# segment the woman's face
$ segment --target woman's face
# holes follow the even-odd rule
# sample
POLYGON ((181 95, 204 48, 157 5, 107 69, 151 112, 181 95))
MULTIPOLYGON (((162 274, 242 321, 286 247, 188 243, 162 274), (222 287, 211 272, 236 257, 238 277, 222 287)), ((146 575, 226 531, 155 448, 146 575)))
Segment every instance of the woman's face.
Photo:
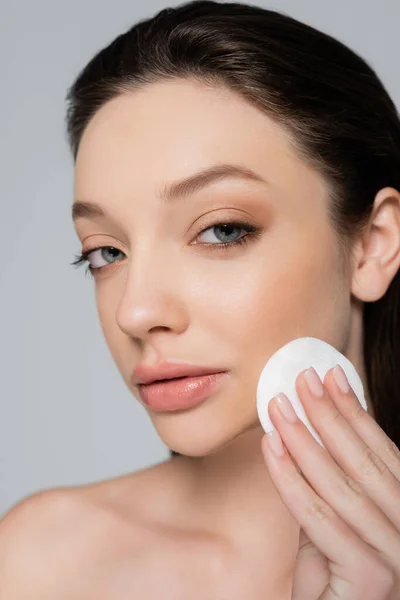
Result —
POLYGON ((143 404, 164 444, 188 456, 202 456, 220 449, 246 430, 260 426, 256 409, 256 387, 263 365, 278 348, 298 336, 319 337, 346 353, 351 312, 350 293, 344 282, 337 240, 328 217, 328 189, 322 177, 297 155, 284 129, 240 97, 223 89, 212 89, 195 82, 176 80, 151 85, 108 102, 96 114, 84 132, 76 160, 74 199, 99 204, 105 216, 79 216, 74 223, 84 251, 107 245, 118 250, 93 252, 88 260, 94 268, 104 267, 94 272, 96 301, 106 342, 126 384, 141 403, 137 389, 129 380, 139 361, 154 365, 165 359, 230 370, 230 374, 223 386, 199 405, 183 411, 155 412, 143 404), (238 166, 256 173, 260 181, 230 176, 218 179, 184 197, 162 199, 163 187, 211 167, 224 164, 238 166), (257 230, 253 237, 246 227, 230 229, 214 227, 231 221, 249 223, 257 230), (247 235, 246 244, 232 244, 247 235), (222 242, 230 242, 232 246, 218 247, 222 242))

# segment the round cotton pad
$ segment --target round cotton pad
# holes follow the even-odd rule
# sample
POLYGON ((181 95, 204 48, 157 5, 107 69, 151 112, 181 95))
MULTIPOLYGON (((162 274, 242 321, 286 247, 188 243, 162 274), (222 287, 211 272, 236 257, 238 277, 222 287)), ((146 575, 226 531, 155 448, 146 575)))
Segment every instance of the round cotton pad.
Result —
POLYGON ((265 365, 259 378, 256 394, 258 415, 263 428, 267 433, 275 428, 268 414, 268 406, 271 399, 280 392, 284 393, 289 399, 297 415, 304 423, 318 442, 325 448, 320 437, 309 421, 302 404, 296 391, 295 382, 300 372, 312 366, 323 381, 328 370, 339 364, 343 369, 352 388, 364 409, 367 410, 362 381, 352 363, 334 347, 320 339, 311 337, 302 337, 293 340, 280 348, 273 354, 265 365))

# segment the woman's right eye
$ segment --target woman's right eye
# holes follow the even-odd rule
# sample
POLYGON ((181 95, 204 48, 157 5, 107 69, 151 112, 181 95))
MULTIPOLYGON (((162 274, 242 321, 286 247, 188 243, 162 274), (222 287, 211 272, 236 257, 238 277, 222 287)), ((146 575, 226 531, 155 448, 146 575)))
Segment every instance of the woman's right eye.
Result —
POLYGON ((90 272, 93 276, 94 271, 99 271, 107 266, 112 263, 107 261, 107 257, 110 252, 112 254, 111 258, 115 258, 114 254, 123 254, 121 251, 114 247, 110 246, 106 246, 102 247, 98 247, 82 253, 80 255, 76 256, 76 260, 71 265, 79 266, 87 262, 89 263, 86 270, 86 273, 90 272), (107 264, 98 264, 101 259, 105 260, 107 264), (92 256, 91 260, 88 259, 92 256), (93 260, 93 256, 95 257, 93 260))

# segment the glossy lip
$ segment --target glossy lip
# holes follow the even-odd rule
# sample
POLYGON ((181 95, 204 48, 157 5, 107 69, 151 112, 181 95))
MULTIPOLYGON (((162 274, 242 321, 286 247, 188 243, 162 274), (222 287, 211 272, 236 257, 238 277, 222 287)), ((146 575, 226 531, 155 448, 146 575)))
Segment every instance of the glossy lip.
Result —
POLYGON ((165 380, 182 377, 196 377, 198 376, 219 373, 228 370, 224 367, 219 368, 207 366, 195 365, 188 363, 181 363, 170 361, 163 361, 155 365, 147 365, 143 363, 139 363, 134 370, 131 377, 131 383, 135 386, 142 384, 148 384, 160 380, 165 380))
POLYGON ((173 379, 138 385, 138 390, 141 400, 151 409, 155 411, 172 411, 188 409, 198 405, 202 402, 223 385, 231 373, 226 371, 195 377, 184 377, 180 379, 173 379))

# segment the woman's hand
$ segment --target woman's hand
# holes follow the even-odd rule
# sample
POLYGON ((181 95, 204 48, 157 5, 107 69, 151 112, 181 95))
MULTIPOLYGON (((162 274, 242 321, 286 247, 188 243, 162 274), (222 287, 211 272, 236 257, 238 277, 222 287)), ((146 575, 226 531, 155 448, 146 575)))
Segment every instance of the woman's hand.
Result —
MULTIPOLYGON (((292 600, 400 600, 400 451, 371 416, 364 410, 350 386, 348 391, 341 391, 335 381, 332 368, 326 373, 323 384, 313 368, 323 394, 321 398, 310 393, 304 371, 296 378, 296 389, 310 422, 318 433, 326 448, 318 443, 292 409, 295 420, 291 423, 284 419, 275 399, 269 403, 269 415, 276 429, 262 438, 262 452, 272 479, 283 501, 300 526, 299 550, 294 573, 292 600), (280 457, 271 452, 269 440, 279 448, 279 437, 284 441, 284 455, 280 457)), ((346 376, 339 366, 339 375, 346 376)))

